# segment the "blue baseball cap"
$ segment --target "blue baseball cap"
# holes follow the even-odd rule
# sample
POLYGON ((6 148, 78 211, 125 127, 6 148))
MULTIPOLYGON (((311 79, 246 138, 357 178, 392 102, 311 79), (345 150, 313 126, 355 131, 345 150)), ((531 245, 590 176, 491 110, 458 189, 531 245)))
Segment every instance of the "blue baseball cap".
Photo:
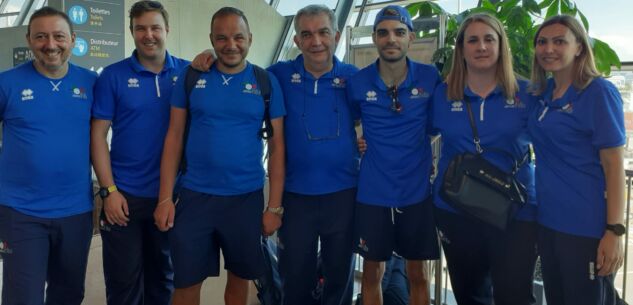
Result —
POLYGON ((404 7, 396 5, 389 5, 380 10, 376 16, 373 28, 374 32, 376 30, 376 26, 381 22, 385 20, 394 20, 399 21, 407 26, 410 31, 413 31, 412 19, 408 11, 404 7))

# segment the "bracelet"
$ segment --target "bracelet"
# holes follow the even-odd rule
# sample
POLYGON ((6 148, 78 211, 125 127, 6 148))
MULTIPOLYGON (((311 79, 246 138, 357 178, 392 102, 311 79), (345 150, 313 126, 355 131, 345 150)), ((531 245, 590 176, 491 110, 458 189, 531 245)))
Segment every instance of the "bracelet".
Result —
POLYGON ((171 198, 172 197, 168 197, 166 198, 161 201, 157 203, 157 207, 158 206, 170 200, 171 198))

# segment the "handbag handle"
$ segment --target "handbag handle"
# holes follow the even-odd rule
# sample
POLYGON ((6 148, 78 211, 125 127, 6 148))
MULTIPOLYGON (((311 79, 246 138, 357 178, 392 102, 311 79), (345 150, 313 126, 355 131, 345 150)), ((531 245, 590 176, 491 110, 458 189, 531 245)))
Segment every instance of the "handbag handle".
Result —
MULTIPOLYGON (((465 95, 463 96, 466 101, 466 105, 469 117, 469 121, 473 135, 473 143, 475 144, 476 154, 481 155, 485 152, 481 145, 479 136, 471 106, 471 100, 469 96, 465 95)), ((517 162, 511 154, 506 151, 499 149, 487 149, 501 153, 511 159, 513 164, 512 174, 515 174, 518 170, 521 167, 528 161, 530 153, 529 148, 528 150, 520 162, 517 162)))

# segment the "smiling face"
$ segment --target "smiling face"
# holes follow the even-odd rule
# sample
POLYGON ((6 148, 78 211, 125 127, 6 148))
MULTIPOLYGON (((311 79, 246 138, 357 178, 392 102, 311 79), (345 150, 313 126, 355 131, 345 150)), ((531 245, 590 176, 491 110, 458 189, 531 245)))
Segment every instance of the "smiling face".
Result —
POLYGON ((482 22, 473 22, 465 29, 463 47, 464 58, 468 71, 477 71, 481 72, 486 71, 496 71, 498 62, 500 45, 499 42, 499 36, 493 28, 482 22))
POLYGON ((414 39, 414 34, 410 32, 407 26, 399 21, 393 20, 385 20, 376 25, 376 28, 372 36, 373 41, 379 54, 380 59, 389 62, 397 62, 405 59, 406 56, 411 43, 414 39))
POLYGON ((53 15, 51 16, 44 16, 33 19, 29 27, 29 33, 27 36, 27 42, 31 50, 34 54, 34 64, 37 70, 47 76, 52 77, 56 77, 64 74, 68 66, 68 61, 75 42, 75 35, 71 32, 70 27, 66 20, 60 16, 53 15))
POLYGON ((580 54, 582 49, 576 38, 572 33, 569 28, 561 24, 551 24, 541 29, 536 39, 535 50, 535 54, 538 64, 547 72, 551 72, 555 74, 564 73, 570 73, 573 71, 575 59, 580 54))
POLYGON ((304 15, 297 21, 298 31, 294 37, 294 42, 303 54, 306 65, 311 66, 318 66, 330 63, 332 62, 336 46, 340 38, 340 33, 334 30, 327 14, 322 13, 317 15, 304 15))
POLYGON ((236 73, 240 71, 245 67, 246 59, 252 40, 252 36, 244 19, 240 16, 233 14, 228 14, 217 16, 211 25, 212 29, 210 36, 212 44, 216 53, 218 69, 226 73, 236 73))
POLYGON ((162 60, 166 54, 165 40, 169 30, 161 13, 157 11, 148 11, 137 17, 132 19, 132 24, 131 29, 138 57, 145 60, 162 60))

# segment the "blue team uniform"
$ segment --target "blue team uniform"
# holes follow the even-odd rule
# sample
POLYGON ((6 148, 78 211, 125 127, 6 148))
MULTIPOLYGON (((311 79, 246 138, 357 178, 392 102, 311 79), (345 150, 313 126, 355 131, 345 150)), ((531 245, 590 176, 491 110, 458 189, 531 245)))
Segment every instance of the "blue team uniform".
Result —
MULTIPOLYGON (((241 278, 252 279, 260 275, 263 262, 260 245, 261 231, 261 213, 263 205, 262 190, 265 178, 262 164, 263 142, 259 135, 264 114, 264 103, 250 63, 241 72, 234 74, 221 73, 214 64, 210 71, 201 74, 191 93, 187 110, 190 115, 190 127, 185 148, 187 167, 181 181, 183 190, 176 208, 175 226, 169 233, 175 272, 175 287, 186 287, 200 282, 209 276, 216 276, 219 272, 219 248, 223 249, 226 268, 241 278)), ((278 80, 269 73, 271 84, 270 116, 272 120, 285 115, 283 98, 278 80)), ((171 103, 173 107, 185 108, 186 102, 183 72, 179 78, 172 94, 171 103)))
POLYGON ((125 227, 107 223, 102 211, 100 225, 101 231, 106 292, 108 304, 131 305, 143 302, 154 304, 169 304, 173 287, 173 276, 166 233, 159 232, 154 223, 153 212, 156 206, 159 184, 159 174, 162 148, 169 121, 171 91, 180 73, 189 62, 172 56, 167 53, 162 71, 157 73, 147 70, 137 59, 136 49, 132 56, 105 68, 95 86, 95 101, 92 111, 93 118, 112 121, 112 136, 110 156, 112 172, 115 184, 128 203, 130 221, 125 227))
MULTIPOLYGON (((534 182, 534 164, 526 161, 517 174, 518 180, 526 187, 528 194, 528 203, 516 214, 516 220, 504 232, 457 212, 445 202, 440 194, 442 182, 449 163, 456 155, 466 152, 475 153, 475 146, 466 103, 466 99, 458 101, 447 100, 447 84, 444 83, 437 88, 433 97, 432 125, 434 132, 441 134, 441 156, 438 163, 438 173, 434 185, 434 201, 436 208, 436 219, 447 261, 456 299, 459 303, 473 304, 478 300, 483 303, 508 304, 533 304, 534 300, 532 285, 536 255, 535 247, 537 231, 534 221, 536 216, 536 204, 534 182)), ((464 93, 469 99, 485 158, 503 170, 510 171, 514 161, 521 162, 529 150, 530 141, 527 132, 527 120, 529 112, 535 102, 533 97, 526 92, 527 82, 519 81, 519 91, 513 99, 507 99, 501 87, 497 87, 484 99, 466 87, 464 93), (514 160, 494 150, 503 150, 510 154, 514 160)))
POLYGON ((408 70, 406 79, 397 89, 397 99, 403 108, 400 112, 392 111, 393 94, 380 77, 378 68, 379 60, 354 75, 347 89, 348 98, 354 117, 361 119, 364 137, 368 147, 361 161, 357 200, 356 225, 360 253, 366 255, 372 250, 387 245, 377 256, 369 258, 385 261, 391 257, 391 250, 387 241, 396 239, 398 244, 404 244, 404 238, 395 238, 394 234, 398 235, 414 231, 429 238, 421 238, 408 246, 423 247, 411 252, 426 254, 416 255, 400 248, 399 254, 408 259, 424 259, 436 256, 437 248, 431 207, 431 203, 423 202, 430 196, 430 171, 432 163, 431 149, 428 134, 429 104, 436 86, 440 80, 438 71, 432 66, 416 63, 407 59, 408 70), (407 218, 403 209, 414 205, 422 205, 408 214, 423 213, 428 221, 414 220, 419 226, 423 225, 428 227, 410 227, 397 225, 397 218, 407 218), (373 209, 370 207, 393 208, 397 210, 388 221, 384 217, 374 218, 370 216, 373 212, 366 214, 358 209, 373 209), (388 234, 384 242, 372 242, 369 231, 379 234, 377 230, 390 231, 384 226, 393 227, 396 231, 388 234), (431 248, 426 246, 435 243, 431 248))
POLYGON ((625 134, 622 99, 615 86, 602 78, 595 78, 583 91, 570 86, 561 98, 552 99, 554 82, 550 79, 539 103, 530 116, 528 126, 537 157, 536 186, 539 205, 537 220, 542 227, 539 239, 539 249, 543 262, 543 273, 548 303, 563 304, 601 304, 605 292, 614 290, 603 288, 612 282, 613 277, 599 277, 594 269, 598 244, 605 232, 606 218, 605 179, 599 156, 599 150, 625 145, 625 134))
POLYGON ((278 233, 280 244, 279 262, 284 294, 284 305, 311 303, 317 272, 317 253, 319 239, 324 272, 325 288, 322 297, 322 304, 342 304, 351 303, 352 290, 351 285, 353 217, 358 171, 358 155, 354 125, 344 91, 352 74, 357 73, 357 68, 341 62, 334 56, 332 70, 315 79, 304 67, 304 57, 300 55, 294 60, 278 63, 268 68, 277 78, 284 93, 287 115, 284 121, 286 150, 286 175, 283 202, 285 210, 282 226, 278 233))
POLYGON ((67 75, 59 79, 51 79, 39 74, 32 61, 0 74, 0 119, 3 123, 3 145, 0 154, 0 252, 4 259, 3 304, 42 304, 44 300, 43 290, 45 280, 48 284, 46 296, 49 303, 80 304, 83 298, 83 287, 92 227, 91 218, 92 203, 89 152, 90 130, 90 112, 93 99, 93 90, 96 74, 69 63, 67 75))

